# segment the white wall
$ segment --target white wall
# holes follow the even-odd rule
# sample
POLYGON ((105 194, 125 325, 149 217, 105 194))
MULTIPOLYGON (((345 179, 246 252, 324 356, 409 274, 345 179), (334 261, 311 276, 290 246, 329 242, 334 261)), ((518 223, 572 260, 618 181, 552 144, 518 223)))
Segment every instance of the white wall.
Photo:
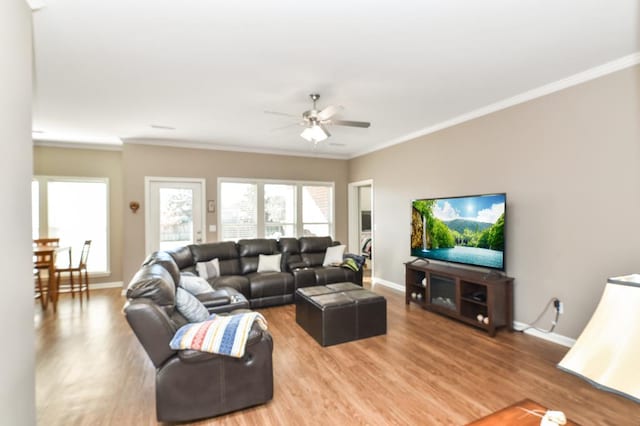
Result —
POLYGON ((2 226, 3 254, 0 258, 2 296, 0 300, 0 310, 4 319, 2 334, 3 348, 0 352, 0 423, 4 425, 35 425, 34 368, 35 349, 34 344, 33 315, 34 311, 31 248, 30 185, 32 173, 31 110, 31 14, 25 2, 18 0, 0 1, 0 196, 2 200, 0 211, 0 222, 2 226))
POLYGON ((640 271, 640 65, 555 93, 398 145, 351 160, 349 166, 349 182, 374 179, 375 245, 376 277, 404 286, 404 262, 410 260, 410 200, 423 197, 454 196, 501 192, 507 192, 506 256, 507 273, 515 278, 515 320, 526 323, 533 321, 551 297, 558 297, 565 302, 565 311, 556 330, 561 335, 576 338, 591 316, 603 290, 607 277, 640 271))

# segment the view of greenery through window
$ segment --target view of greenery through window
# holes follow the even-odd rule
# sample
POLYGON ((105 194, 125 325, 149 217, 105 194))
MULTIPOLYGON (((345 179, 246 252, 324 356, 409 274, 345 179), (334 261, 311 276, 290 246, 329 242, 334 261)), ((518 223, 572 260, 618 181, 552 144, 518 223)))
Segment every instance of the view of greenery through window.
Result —
POLYGON ((315 184, 260 182, 244 182, 222 181, 220 187, 221 240, 233 240, 262 237, 271 238, 306 236, 318 236, 333 235, 333 186, 322 183, 315 184))
POLYGON ((191 237, 193 234, 193 192, 189 189, 167 188, 161 188, 159 193, 160 207, 160 248, 164 250, 173 247, 186 245, 191 242, 191 237))

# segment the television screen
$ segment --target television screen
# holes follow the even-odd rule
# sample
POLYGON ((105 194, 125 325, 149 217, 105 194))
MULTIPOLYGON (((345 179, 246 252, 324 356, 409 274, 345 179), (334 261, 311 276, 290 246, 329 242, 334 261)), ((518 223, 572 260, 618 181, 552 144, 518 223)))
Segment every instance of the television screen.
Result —
POLYGON ((411 255, 416 257, 471 265, 501 270, 505 269, 504 255, 505 245, 505 221, 506 193, 458 197, 422 199, 412 200, 411 243, 411 255))

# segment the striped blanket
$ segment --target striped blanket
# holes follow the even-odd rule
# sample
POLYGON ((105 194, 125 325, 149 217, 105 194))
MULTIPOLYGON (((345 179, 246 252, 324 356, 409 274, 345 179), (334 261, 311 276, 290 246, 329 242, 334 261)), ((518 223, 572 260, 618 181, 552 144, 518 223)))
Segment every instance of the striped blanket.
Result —
POLYGON ((267 330, 267 322, 259 312, 248 312, 232 315, 220 315, 212 314, 207 321, 187 324, 181 327, 175 334, 170 343, 170 347, 175 350, 181 350, 188 349, 219 354, 239 358, 244 356, 246 343, 254 321, 257 321, 261 329, 267 330))

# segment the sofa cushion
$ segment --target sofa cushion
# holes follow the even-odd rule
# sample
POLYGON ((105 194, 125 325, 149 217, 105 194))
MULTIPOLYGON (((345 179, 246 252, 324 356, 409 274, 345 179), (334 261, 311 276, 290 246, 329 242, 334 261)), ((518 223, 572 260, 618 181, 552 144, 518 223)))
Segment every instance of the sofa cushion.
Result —
POLYGON ((257 272, 281 272, 281 262, 282 254, 266 255, 260 253, 259 258, 257 272))
POLYGON ((166 251, 174 260, 180 270, 187 268, 192 267, 195 263, 191 249, 187 246, 182 246, 182 247, 170 249, 166 251))
POLYGON ((330 237, 301 237, 299 240, 300 252, 302 261, 308 266, 320 266, 323 262, 327 248, 335 244, 330 237))
POLYGON ((176 263, 171 255, 164 251, 158 251, 154 252, 147 257, 142 265, 159 264, 165 268, 169 273, 172 277, 174 283, 178 283, 180 279, 180 270, 176 263))
POLYGON ((278 249, 276 240, 270 239, 243 239, 238 241, 238 252, 240 256, 240 263, 241 273, 245 275, 249 273, 256 272, 258 268, 259 255, 261 254, 270 255, 278 253, 278 249))
POLYGON ((159 306, 173 308, 175 305, 175 284, 173 279, 167 270, 161 264, 151 263, 153 264, 143 265, 133 277, 128 287, 126 295, 128 299, 142 298, 146 298, 151 300, 159 306))
POLYGON ((197 276, 189 274, 181 274, 181 276, 178 286, 186 290, 190 293, 196 296, 207 293, 211 293, 214 291, 208 282, 204 278, 197 276))
POLYGON ((269 272, 259 273, 255 272, 247 275, 250 283, 250 287, 251 299, 255 299, 263 297, 284 295, 285 294, 292 294, 294 290, 294 280, 292 274, 284 272, 269 272))
POLYGON ((194 263, 208 261, 217 258, 219 259, 220 271, 220 275, 241 275, 238 252, 235 242, 219 242, 217 243, 211 243, 190 245, 189 247, 193 253, 194 263))
POLYGON ((176 308, 190 323, 205 321, 209 315, 208 311, 204 305, 193 295, 181 287, 178 287, 176 293, 176 308))
POLYGON ((249 280, 246 276, 240 275, 222 275, 222 276, 209 280, 208 280, 214 289, 217 289, 223 287, 229 287, 233 288, 242 294, 247 298, 250 298, 250 287, 249 280))
POLYGON ((205 279, 205 280, 213 278, 220 276, 220 267, 218 257, 213 259, 205 262, 198 262, 196 265, 196 270, 199 276, 205 279))
POLYGON ((300 254, 299 242, 297 238, 285 237, 287 238, 281 238, 278 242, 278 247, 279 251, 283 254, 281 270, 284 272, 289 272, 298 267, 303 267, 307 265, 302 262, 300 254))
POLYGON ((340 245, 336 246, 331 246, 326 249, 325 256, 323 261, 322 266, 336 266, 341 264, 343 260, 343 256, 346 246, 344 245, 340 245))

